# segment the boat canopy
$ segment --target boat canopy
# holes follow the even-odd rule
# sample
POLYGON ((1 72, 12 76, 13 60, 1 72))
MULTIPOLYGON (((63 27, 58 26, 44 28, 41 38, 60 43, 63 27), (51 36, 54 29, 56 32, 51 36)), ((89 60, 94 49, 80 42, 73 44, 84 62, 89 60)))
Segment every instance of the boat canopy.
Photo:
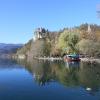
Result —
POLYGON ((79 54, 69 54, 71 55, 66 55, 67 57, 78 58, 79 58, 79 54))

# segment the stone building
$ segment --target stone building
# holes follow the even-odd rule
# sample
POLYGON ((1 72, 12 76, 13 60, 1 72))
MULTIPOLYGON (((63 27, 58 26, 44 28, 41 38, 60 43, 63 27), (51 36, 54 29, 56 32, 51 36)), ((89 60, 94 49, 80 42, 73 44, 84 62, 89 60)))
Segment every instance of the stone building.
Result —
POLYGON ((42 39, 42 38, 46 38, 48 34, 48 30, 45 30, 47 29, 40 27, 42 28, 37 28, 34 33, 33 40, 42 39))

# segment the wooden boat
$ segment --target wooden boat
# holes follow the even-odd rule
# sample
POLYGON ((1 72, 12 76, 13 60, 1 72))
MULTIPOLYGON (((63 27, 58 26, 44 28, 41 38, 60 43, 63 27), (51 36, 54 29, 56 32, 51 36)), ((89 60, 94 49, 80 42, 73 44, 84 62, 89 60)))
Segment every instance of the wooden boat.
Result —
POLYGON ((78 54, 69 54, 71 55, 66 55, 64 58, 65 61, 80 61, 80 58, 78 54))

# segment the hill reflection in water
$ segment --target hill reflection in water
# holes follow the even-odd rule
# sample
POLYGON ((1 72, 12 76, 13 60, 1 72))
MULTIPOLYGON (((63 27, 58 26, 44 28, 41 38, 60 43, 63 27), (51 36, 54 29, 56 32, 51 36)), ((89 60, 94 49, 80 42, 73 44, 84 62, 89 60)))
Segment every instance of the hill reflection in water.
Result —
POLYGON ((57 61, 55 62, 45 61, 34 60, 29 62, 25 61, 19 61, 17 62, 25 66, 26 69, 32 74, 34 79, 40 86, 44 86, 50 84, 52 82, 57 82, 61 84, 66 87, 71 87, 75 88, 77 87, 81 87, 83 88, 91 94, 93 95, 100 90, 100 65, 98 64, 94 64, 94 65, 92 64, 80 62, 65 62, 57 61))

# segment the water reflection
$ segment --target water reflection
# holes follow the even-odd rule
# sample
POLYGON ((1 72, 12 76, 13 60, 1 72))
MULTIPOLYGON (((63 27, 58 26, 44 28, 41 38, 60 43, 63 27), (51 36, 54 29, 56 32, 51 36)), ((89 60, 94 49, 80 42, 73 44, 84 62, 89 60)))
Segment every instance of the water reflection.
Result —
POLYGON ((92 65, 87 63, 79 62, 61 62, 61 61, 56 62, 42 61, 34 60, 29 62, 25 61, 19 61, 19 63, 24 65, 27 70, 32 74, 35 81, 41 86, 43 86, 47 84, 50 84, 50 82, 54 82, 54 81, 58 82, 63 85, 67 87, 78 87, 80 86, 84 88, 89 93, 93 95, 95 95, 96 92, 99 91, 100 87, 100 65, 98 64, 93 65, 92 63, 92 65))
POLYGON ((3 70, 6 69, 10 70, 15 68, 17 69, 21 68, 20 69, 22 68, 17 64, 17 61, 9 59, 0 59, 0 70, 3 69, 3 70))
POLYGON ((100 65, 96 63, 95 65, 86 63, 81 63, 80 69, 81 68, 78 73, 79 75, 79 81, 84 88, 90 93, 93 95, 95 94, 95 92, 99 91, 100 87, 100 65))

